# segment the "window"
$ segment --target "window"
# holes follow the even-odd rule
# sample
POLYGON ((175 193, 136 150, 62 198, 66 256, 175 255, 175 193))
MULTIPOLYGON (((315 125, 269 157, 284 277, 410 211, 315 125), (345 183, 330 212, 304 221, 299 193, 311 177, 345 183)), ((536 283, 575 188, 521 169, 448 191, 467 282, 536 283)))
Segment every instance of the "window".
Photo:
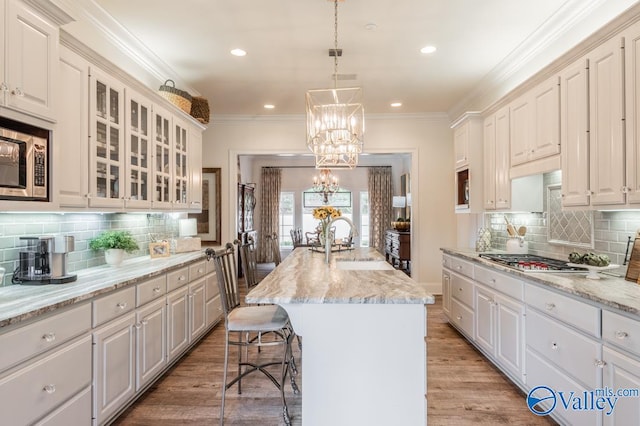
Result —
MULTIPOLYGON (((339 208, 343 216, 353 220, 353 208, 351 205, 351 192, 341 189, 340 193, 340 198, 338 201, 338 205, 334 205, 330 200, 329 205, 339 208), (349 200, 349 207, 344 207, 340 206, 347 203, 346 200, 349 200)), ((315 232, 319 224, 318 220, 313 217, 313 207, 304 207, 302 216, 303 222, 302 230, 303 234, 307 232, 315 232)), ((339 221, 335 223, 336 230, 335 237, 338 238, 345 238, 349 236, 350 227, 348 223, 344 221, 339 221)), ((309 191, 302 194, 308 194, 312 192, 309 191)), ((333 195, 335 198, 336 194, 333 195)))
POLYGON ((368 191, 360 192, 360 244, 363 248, 369 246, 369 196, 368 191))
POLYGON ((292 247, 293 245, 290 232, 294 226, 294 215, 295 211, 294 194, 293 192, 280 192, 279 219, 279 243, 281 247, 292 247))

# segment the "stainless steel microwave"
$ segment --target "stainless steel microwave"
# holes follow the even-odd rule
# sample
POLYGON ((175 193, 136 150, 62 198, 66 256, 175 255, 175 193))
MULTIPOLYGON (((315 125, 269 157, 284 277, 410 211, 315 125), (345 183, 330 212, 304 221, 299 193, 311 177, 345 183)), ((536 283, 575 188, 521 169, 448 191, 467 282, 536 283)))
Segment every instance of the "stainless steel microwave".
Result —
POLYGON ((49 201, 49 153, 50 131, 37 127, 0 117, 0 200, 37 201, 49 201))

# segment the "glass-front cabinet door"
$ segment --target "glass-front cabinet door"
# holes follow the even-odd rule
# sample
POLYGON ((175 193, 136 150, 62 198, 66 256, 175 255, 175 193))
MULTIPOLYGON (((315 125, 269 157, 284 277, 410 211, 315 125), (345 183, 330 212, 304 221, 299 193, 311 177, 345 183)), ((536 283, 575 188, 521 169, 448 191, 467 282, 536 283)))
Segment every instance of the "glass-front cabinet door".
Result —
POLYGON ((123 108, 124 92, 124 86, 116 80, 111 78, 93 67, 90 71, 90 124, 89 128, 90 136, 90 189, 89 206, 94 207, 123 207, 124 191, 123 177, 124 173, 124 112, 123 108))
POLYGON ((187 207, 189 182, 189 172, 187 167, 188 163, 188 132, 186 123, 174 118, 174 149, 173 153, 174 157, 174 200, 175 207, 183 209, 187 207))
POLYGON ((152 115, 150 102, 142 96, 128 88, 125 114, 127 118, 126 139, 126 154, 128 170, 126 174, 126 190, 125 199, 127 207, 136 208, 151 208, 151 189, 150 182, 152 174, 151 139, 151 123, 152 115))
POLYGON ((154 105, 153 118, 153 124, 154 128, 153 137, 153 146, 152 146, 154 162, 152 205, 154 209, 172 209, 172 170, 173 164, 171 156, 172 146, 173 141, 171 129, 171 115, 164 110, 154 105))

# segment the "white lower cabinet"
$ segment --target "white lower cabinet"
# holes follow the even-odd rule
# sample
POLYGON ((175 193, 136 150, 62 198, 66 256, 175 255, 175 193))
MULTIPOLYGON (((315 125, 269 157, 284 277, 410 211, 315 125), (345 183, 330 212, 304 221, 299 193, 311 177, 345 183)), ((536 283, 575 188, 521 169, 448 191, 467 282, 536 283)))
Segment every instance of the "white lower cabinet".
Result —
MULTIPOLYGON (((603 352, 604 369, 603 370, 603 386, 607 389, 616 392, 623 389, 632 391, 640 388, 640 361, 637 357, 632 357, 605 345, 603 352)), ((615 409, 609 414, 603 413, 603 420, 604 425, 637 425, 640 418, 640 395, 625 394, 629 396, 622 396, 617 399, 615 409)))
POLYGON ((34 424, 37 426, 47 426, 92 425, 92 388, 89 386, 83 390, 68 401, 59 408, 43 419, 34 424))
POLYGON ((167 294, 167 316, 168 320, 167 325, 167 345, 168 361, 170 362, 177 358, 188 346, 189 342, 189 310, 188 287, 184 287, 167 294))
POLYGON ((135 394, 135 367, 136 363, 135 344, 135 332, 136 316, 135 312, 131 312, 95 330, 93 334, 94 352, 94 417, 97 424, 102 424, 135 394))
POLYGON ((206 329, 206 306, 205 283, 205 278, 202 278, 188 285, 189 308, 189 343, 195 341, 199 336, 203 334, 206 329))
POLYGON ((167 321, 167 315, 166 300, 163 298, 138 309, 136 313, 136 339, 137 343, 136 364, 136 392, 143 387, 160 372, 164 369, 167 363, 166 327, 167 321))
POLYGON ((446 316, 450 318, 451 298, 451 284, 450 280, 451 276, 449 271, 443 268, 442 275, 442 285, 443 307, 443 311, 446 316))

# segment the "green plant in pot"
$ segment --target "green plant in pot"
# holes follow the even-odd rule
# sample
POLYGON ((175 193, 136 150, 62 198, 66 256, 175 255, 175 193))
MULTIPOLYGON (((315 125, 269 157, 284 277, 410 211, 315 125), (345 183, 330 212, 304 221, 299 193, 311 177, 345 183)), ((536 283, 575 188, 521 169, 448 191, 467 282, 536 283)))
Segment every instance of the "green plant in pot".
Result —
POLYGON ((122 262, 124 258, 124 253, 131 253, 139 248, 138 244, 132 234, 127 231, 106 231, 89 241, 89 247, 93 250, 105 250, 105 262, 112 266, 119 266, 122 262))

